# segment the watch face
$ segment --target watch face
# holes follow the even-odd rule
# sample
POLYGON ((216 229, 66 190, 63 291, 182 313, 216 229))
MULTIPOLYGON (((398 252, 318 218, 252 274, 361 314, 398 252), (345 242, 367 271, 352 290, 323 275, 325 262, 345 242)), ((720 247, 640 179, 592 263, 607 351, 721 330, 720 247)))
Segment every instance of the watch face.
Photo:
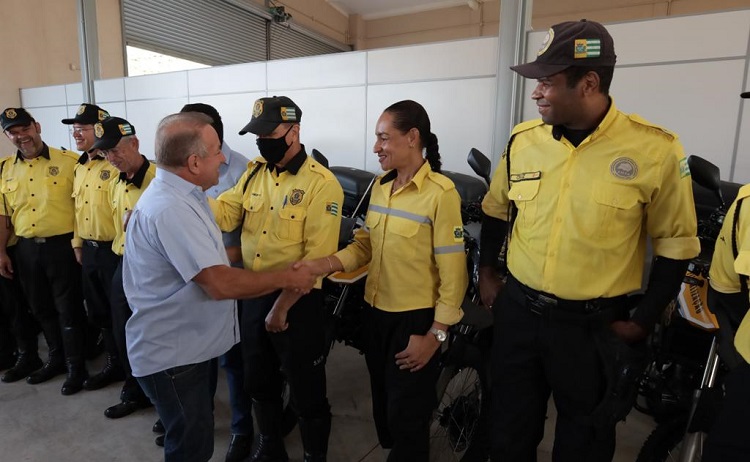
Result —
POLYGON ((447 338, 447 334, 445 331, 438 329, 433 329, 435 328, 431 329, 431 330, 434 335, 439 342, 444 342, 447 338))

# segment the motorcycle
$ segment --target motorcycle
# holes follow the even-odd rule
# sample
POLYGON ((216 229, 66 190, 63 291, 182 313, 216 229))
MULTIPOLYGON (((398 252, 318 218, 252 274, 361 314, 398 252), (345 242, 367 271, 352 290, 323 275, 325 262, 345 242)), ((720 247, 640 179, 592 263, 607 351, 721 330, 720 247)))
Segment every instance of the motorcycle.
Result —
POLYGON ((707 304, 708 292, 708 276, 715 243, 726 215, 726 205, 722 188, 735 195, 739 185, 721 182, 718 167, 697 156, 692 156, 687 160, 693 180, 699 187, 695 191, 708 190, 718 198, 718 205, 707 206, 696 194, 696 206, 698 217, 698 235, 701 245, 701 254, 690 262, 678 297, 671 303, 651 339, 653 357, 640 382, 638 410, 654 417, 658 424, 646 440, 639 453, 637 462, 654 462, 669 461, 692 462, 700 460, 704 438, 713 420, 715 412, 722 398, 722 381, 728 369, 720 357, 716 334, 719 327, 716 317, 707 304))
MULTIPOLYGON (((453 181, 462 200, 461 210, 464 227, 464 238, 469 284, 462 307, 465 313, 462 321, 449 329, 450 334, 440 353, 440 373, 436 386, 436 394, 439 403, 433 414, 431 426, 431 462, 456 461, 470 462, 487 460, 489 452, 489 438, 487 421, 489 401, 489 361, 492 317, 489 312, 480 306, 478 281, 479 248, 478 239, 481 216, 481 202, 489 185, 491 162, 479 151, 473 148, 468 155, 469 166, 483 179, 455 172, 442 172, 453 181)), ((350 273, 335 272, 325 280, 323 288, 329 315, 328 341, 331 349, 336 342, 362 350, 362 312, 365 306, 364 291, 367 266, 350 273)), ((371 190, 376 177, 372 173, 350 167, 328 166, 327 158, 314 149, 311 156, 332 171, 342 186, 344 197, 340 245, 344 246, 352 239, 354 231, 363 225, 371 190)))

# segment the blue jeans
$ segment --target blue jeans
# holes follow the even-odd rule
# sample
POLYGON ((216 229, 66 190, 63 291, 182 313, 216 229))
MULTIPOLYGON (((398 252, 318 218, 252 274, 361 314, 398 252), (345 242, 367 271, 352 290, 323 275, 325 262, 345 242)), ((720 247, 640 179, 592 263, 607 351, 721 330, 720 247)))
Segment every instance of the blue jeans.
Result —
POLYGON ((228 351, 223 355, 219 357, 219 365, 226 371, 228 390, 229 388, 229 399, 231 410, 231 421, 230 430, 232 434, 253 436, 254 431, 252 415, 252 402, 249 396, 244 390, 243 361, 242 357, 241 344, 236 344, 228 351))
POLYGON ((155 406, 166 431, 164 445, 165 461, 196 462, 206 462, 212 457, 214 446, 214 422, 210 389, 210 361, 171 368, 145 377, 138 377, 138 381, 146 394, 155 406))

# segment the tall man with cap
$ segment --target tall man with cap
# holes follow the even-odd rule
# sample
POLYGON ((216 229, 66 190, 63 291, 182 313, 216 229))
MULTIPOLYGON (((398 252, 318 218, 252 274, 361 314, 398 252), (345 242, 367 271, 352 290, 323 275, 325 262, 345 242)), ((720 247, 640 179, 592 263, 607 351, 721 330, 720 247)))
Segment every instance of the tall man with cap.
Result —
POLYGON ((690 174, 678 136, 639 117, 619 112, 608 92, 616 60, 612 37, 601 24, 584 20, 553 25, 534 62, 512 67, 514 71, 537 82, 531 96, 538 107, 541 118, 516 125, 482 205, 487 218, 482 227, 480 282, 483 302, 494 310, 494 339, 492 355, 493 461, 536 461, 537 444, 542 440, 548 399, 551 392, 558 412, 553 457, 557 461, 611 461, 615 446, 615 423, 626 415, 632 402, 618 385, 634 387, 635 383, 615 383, 615 378, 638 368, 638 353, 662 311, 677 292, 689 260, 699 252, 690 174), (633 307, 626 294, 641 290, 647 235, 651 238, 655 259, 644 296, 633 307), (508 234, 507 281, 503 289, 494 271, 500 249, 508 234))
POLYGON ((211 119, 203 114, 180 113, 168 116, 161 121, 156 131, 156 176, 134 209, 127 227, 123 272, 123 285, 133 313, 126 326, 127 347, 133 373, 155 406, 166 431, 164 445, 166 461, 202 462, 210 459, 213 452, 213 417, 210 381, 211 360, 226 352, 239 340, 239 328, 234 299, 254 297, 280 289, 309 291, 316 279, 307 271, 294 270, 289 267, 264 273, 231 267, 204 191, 218 183, 219 167, 224 159, 216 132, 210 125, 211 119))
POLYGON ((144 191, 155 176, 156 166, 148 161, 146 157, 139 152, 139 143, 135 127, 126 120, 118 117, 109 117, 94 125, 95 141, 93 145, 119 173, 109 185, 106 200, 108 217, 115 231, 109 250, 115 255, 115 267, 110 284, 108 304, 111 308, 111 339, 114 347, 113 360, 117 362, 111 366, 122 372, 125 381, 120 392, 120 403, 109 407, 103 412, 106 417, 115 419, 127 416, 139 409, 151 406, 150 402, 133 376, 127 353, 125 334, 126 323, 132 313, 124 293, 122 281, 122 263, 125 246, 125 215, 131 212, 144 191))
MULTIPOLYGON (((239 343, 218 358, 218 362, 226 372, 231 412, 230 441, 224 462, 238 462, 244 460, 251 452, 254 432, 252 414, 252 404, 244 389, 243 365, 241 347, 239 343)), ((211 125, 216 130, 225 159, 219 167, 219 183, 205 191, 208 196, 215 199, 222 193, 235 185, 246 170, 248 161, 243 155, 231 149, 224 139, 224 126, 220 114, 213 106, 203 103, 192 103, 184 106, 180 112, 193 112, 202 113, 210 117, 212 121, 211 125)), ((242 268, 241 238, 241 230, 238 226, 234 231, 221 233, 227 254, 232 266, 242 268)), ((242 320, 242 303, 240 299, 237 306, 239 319, 242 320)), ((215 388, 219 370, 213 369, 216 374, 213 378, 215 388)))
POLYGON ((0 191, 3 197, 0 219, 8 220, 19 238, 16 261, 18 268, 14 268, 7 253, 7 245, 11 232, 10 226, 0 226, 0 276, 11 278, 16 269, 31 309, 41 326, 49 349, 49 358, 43 367, 27 376, 27 382, 33 384, 44 382, 67 370, 68 374, 61 390, 63 396, 78 392, 87 376, 83 354, 83 329, 87 321, 82 301, 81 270, 75 259, 73 248, 81 245, 79 237, 74 232, 73 174, 78 158, 75 154, 47 146, 41 139, 41 126, 24 108, 8 108, 0 114, 0 122, 5 133, 18 150, 14 159, 6 163, 0 179, 0 191))
MULTIPOLYGON (((343 191, 331 172, 308 156, 300 140, 301 110, 289 97, 274 97, 258 99, 254 104, 252 119, 239 133, 255 133, 261 157, 252 160, 240 181, 211 204, 221 229, 232 230, 242 225, 241 241, 244 267, 256 271, 277 270, 299 260, 325 257, 337 250, 340 216, 338 212, 343 199, 343 191)), ((283 291, 243 301, 242 338, 246 385, 251 397, 260 435, 257 449, 250 460, 259 462, 288 460, 280 430, 282 369, 291 388, 291 403, 300 418, 300 426, 306 462, 325 461, 332 418, 326 392, 325 360, 326 352, 323 318, 324 301, 319 282, 308 295, 283 291)))
POLYGON ((73 196, 75 201, 75 222, 77 234, 82 239, 82 247, 74 248, 78 262, 82 265, 83 292, 88 312, 89 322, 101 333, 106 355, 103 370, 84 381, 83 387, 89 390, 99 389, 113 382, 124 379, 112 333, 112 323, 109 299, 112 280, 117 264, 117 257, 112 251, 112 243, 116 230, 109 205, 108 197, 110 184, 116 179, 115 169, 101 157, 99 150, 93 147, 95 139, 94 125, 110 115, 105 110, 96 105, 84 103, 80 105, 74 117, 62 120, 63 124, 72 125, 72 131, 78 151, 84 151, 79 158, 74 174, 73 196))

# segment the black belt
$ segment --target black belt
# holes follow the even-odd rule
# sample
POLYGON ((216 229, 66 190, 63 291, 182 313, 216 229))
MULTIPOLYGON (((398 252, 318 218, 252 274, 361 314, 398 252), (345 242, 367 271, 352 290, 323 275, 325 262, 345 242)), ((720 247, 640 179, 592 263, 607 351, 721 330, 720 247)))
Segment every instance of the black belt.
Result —
POLYGON ((28 238, 19 236, 20 241, 28 242, 32 242, 36 244, 50 244, 67 241, 69 245, 74 233, 68 233, 59 235, 47 237, 32 237, 28 238))
POLYGON ((101 247, 105 247, 107 246, 111 247, 113 241, 103 241, 89 240, 83 239, 83 243, 89 246, 97 248, 101 247))
POLYGON ((562 299, 553 295, 533 289, 523 284, 509 273, 507 279, 507 284, 511 290, 516 289, 523 295, 524 300, 515 300, 521 303, 534 313, 538 315, 542 315, 549 310, 559 310, 584 315, 597 313, 608 308, 620 306, 625 306, 628 297, 625 295, 609 298, 599 298, 587 300, 570 300, 562 299))

